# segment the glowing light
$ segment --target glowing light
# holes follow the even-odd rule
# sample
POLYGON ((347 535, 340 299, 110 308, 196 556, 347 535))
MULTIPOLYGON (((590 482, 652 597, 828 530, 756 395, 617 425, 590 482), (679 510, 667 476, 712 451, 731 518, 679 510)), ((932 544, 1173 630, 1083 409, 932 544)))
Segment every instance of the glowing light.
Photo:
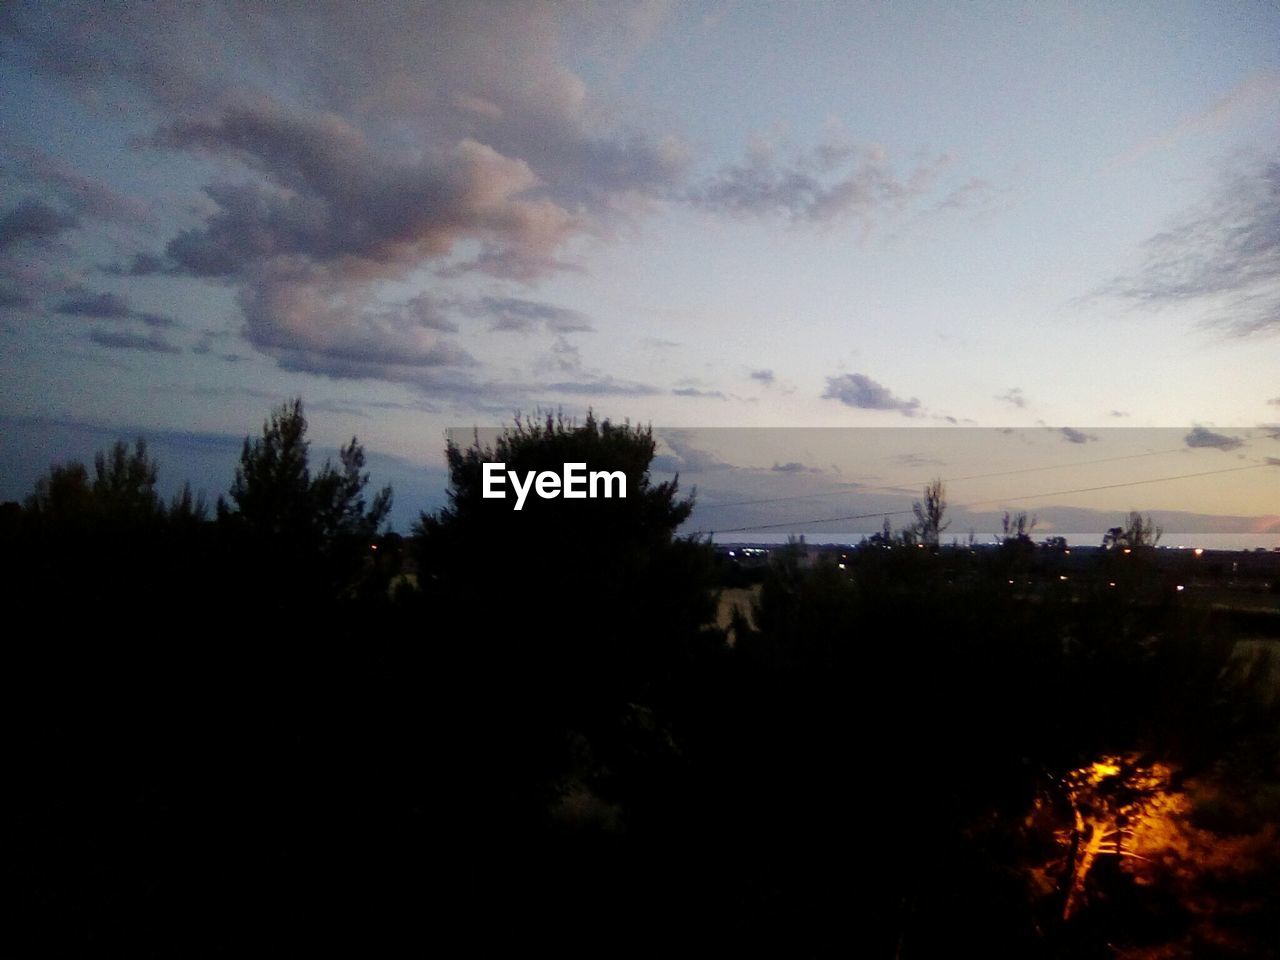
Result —
POLYGON ((1203 548, 1198 547, 1193 550, 1195 556, 1198 557, 1202 556, 1204 552, 1203 548))

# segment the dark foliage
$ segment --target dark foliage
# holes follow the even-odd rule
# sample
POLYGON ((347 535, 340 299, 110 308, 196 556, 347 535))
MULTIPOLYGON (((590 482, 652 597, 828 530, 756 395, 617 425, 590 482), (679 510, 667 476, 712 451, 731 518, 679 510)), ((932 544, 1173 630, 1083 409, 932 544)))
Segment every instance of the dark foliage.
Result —
POLYGON ((675 484, 651 482, 652 431, 602 420, 520 419, 491 447, 449 445, 450 506, 421 520, 411 539, 380 533, 391 493, 370 497, 359 443, 313 472, 300 401, 274 411, 258 439, 247 439, 233 484, 214 521, 189 489, 167 505, 154 492, 158 469, 142 442, 51 469, 25 504, 0 511, 6 599, 19 629, 0 663, 13 746, 6 769, 17 811, 6 821, 5 850, 15 892, 17 955, 226 956, 250 944, 288 955, 329 948, 382 956, 452 950, 488 957, 543 947, 568 956, 718 955, 936 957, 1275 956, 1280 882, 1280 728, 1274 694, 1276 617, 1195 600, 1194 584, 1212 597, 1268 558, 1162 558, 1150 521, 1132 519, 1091 552, 1032 542, 1025 517, 1010 518, 1002 545, 984 549, 939 546, 945 507, 940 482, 925 492, 917 525, 826 557, 796 541, 755 572, 756 604, 727 634, 715 627, 718 571, 708 545, 676 535, 692 506, 675 484), (626 499, 491 501, 480 496, 485 461, 525 474, 578 462, 627 476, 626 499), (1135 821, 1165 803, 1173 843, 1145 862, 1104 859, 1073 891, 1068 882, 1090 835, 1073 826, 1075 812, 1135 821))

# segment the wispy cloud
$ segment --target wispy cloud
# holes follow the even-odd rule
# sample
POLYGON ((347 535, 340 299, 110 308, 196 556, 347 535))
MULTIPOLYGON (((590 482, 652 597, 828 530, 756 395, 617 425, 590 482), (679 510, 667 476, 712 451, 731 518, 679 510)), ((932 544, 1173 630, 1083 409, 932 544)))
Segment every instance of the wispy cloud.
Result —
POLYGON ((89 337, 92 342, 106 348, 168 354, 177 354, 182 351, 172 344, 160 334, 154 332, 145 336, 129 332, 96 329, 91 331, 89 337))
POLYGON ((1115 279, 1101 289, 1101 293, 1156 307, 1179 303, 1205 303, 1218 311, 1213 324, 1231 333, 1239 335, 1280 331, 1280 161, 1270 160, 1255 168, 1226 177, 1214 196, 1182 217, 1164 231, 1150 238, 1144 245, 1145 263, 1136 274, 1115 279))
POLYGON ((691 398, 702 398, 724 400, 729 400, 728 396, 721 391, 715 390, 707 390, 691 387, 672 389, 673 396, 691 398))
POLYGON ((700 207, 719 213, 769 218, 777 217, 795 224, 827 223, 851 217, 872 220, 884 212, 904 210, 912 200, 931 192, 940 173, 951 161, 946 155, 933 156, 903 173, 896 170, 882 147, 847 143, 823 144, 780 160, 773 145, 757 138, 743 161, 722 167, 714 175, 688 192, 689 201, 700 207))
POLYGON ((1019 387, 1014 387, 1009 389, 1006 393, 997 396, 996 399, 1000 400, 1015 408, 1022 409, 1027 406, 1027 400, 1021 388, 1019 387))
POLYGON ((487 296, 463 305, 463 311, 469 315, 489 319, 492 330, 528 333, 540 328, 556 333, 585 332, 592 331, 593 327, 588 317, 581 312, 547 303, 512 297, 487 296))

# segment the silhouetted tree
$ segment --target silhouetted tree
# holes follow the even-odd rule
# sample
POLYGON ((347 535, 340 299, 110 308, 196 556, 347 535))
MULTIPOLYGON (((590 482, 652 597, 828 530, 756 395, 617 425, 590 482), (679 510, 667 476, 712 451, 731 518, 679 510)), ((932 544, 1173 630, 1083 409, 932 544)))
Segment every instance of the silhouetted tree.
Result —
POLYGON ((921 542, 930 547, 937 547, 942 533, 950 526, 950 522, 943 519, 946 511, 945 488, 940 477, 925 486, 923 493, 923 502, 917 501, 912 505, 916 520, 912 529, 919 537, 921 542))
POLYGON ((261 438, 246 437, 230 494, 234 509, 220 499, 219 517, 244 525, 260 536, 283 538, 319 546, 341 536, 367 538, 376 534, 390 510, 392 490, 386 486, 367 503, 363 494, 369 480, 369 473, 361 472, 365 462, 364 452, 354 435, 350 444, 341 448, 338 468, 328 460, 313 479, 309 465, 309 442, 301 398, 282 404, 264 424, 261 438))
POLYGON ((284 404, 271 413, 258 439, 246 437, 230 491, 231 504, 221 497, 217 505, 220 524, 235 536, 246 537, 254 574, 248 579, 269 593, 269 584, 257 578, 263 567, 308 592, 332 598, 355 575, 391 508, 392 491, 388 485, 367 502, 363 493, 369 481, 363 449, 355 436, 340 452, 338 467, 327 460, 315 477, 310 471, 306 421, 300 397, 284 404))
POLYGON ((1163 529, 1154 523, 1150 516, 1144 517, 1134 510, 1130 514, 1126 525, 1110 528, 1104 536, 1102 546, 1106 549, 1155 547, 1163 534, 1163 529))
MULTIPOLYGON (((519 418, 492 443, 448 444, 449 504, 436 515, 423 514, 414 532, 422 592, 418 600, 433 638, 434 670, 447 677, 456 711, 451 723, 464 739, 460 822, 472 823, 473 844, 507 861, 515 847, 551 829, 564 797, 574 797, 577 807, 618 804, 634 829, 659 829, 665 802, 679 792, 666 787, 678 762, 675 731, 691 663, 724 640, 712 625, 716 608, 714 559, 710 546, 675 534, 692 509, 692 499, 679 499, 677 480, 653 483, 648 472, 656 446, 651 429, 598 419, 590 413, 581 424, 550 414, 530 420, 519 418), (500 462, 523 479, 531 470, 561 473, 566 463, 586 463, 588 471, 622 471, 626 480, 626 497, 545 500, 531 494, 517 513, 512 500, 482 497, 482 465, 500 462)), ((544 890, 522 888, 519 898, 537 916, 544 890)), ((567 860, 560 877, 581 886, 584 875, 567 860)), ((594 896, 590 884, 573 889, 594 896)))

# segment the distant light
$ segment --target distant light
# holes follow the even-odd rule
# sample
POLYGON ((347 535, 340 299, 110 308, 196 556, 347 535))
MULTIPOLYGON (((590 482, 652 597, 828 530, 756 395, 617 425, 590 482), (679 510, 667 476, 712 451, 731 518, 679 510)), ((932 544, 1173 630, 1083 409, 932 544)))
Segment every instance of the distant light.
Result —
POLYGON ((1112 581, 1110 582, 1109 583, 1109 587, 1115 588, 1116 584, 1114 581, 1112 581))
POLYGON ((1184 585, 1177 585, 1176 587, 1176 591, 1179 592, 1183 592, 1185 588, 1184 585))
POLYGON ((1195 556, 1198 557, 1202 556, 1204 552, 1203 548, 1198 547, 1193 550, 1195 556))
POLYGON ((1060 575, 1059 578, 1060 581, 1067 581, 1068 579, 1067 575, 1060 575))
POLYGON ((1070 555, 1071 552, 1070 549, 1065 549, 1063 554, 1070 555))
POLYGON ((842 562, 838 564, 838 568, 841 570, 845 570, 846 568, 846 564, 842 562))
POLYGON ((731 551, 727 552, 729 557, 734 557, 736 556, 735 551, 731 551))
POLYGON ((371 545, 370 549, 373 551, 377 551, 378 547, 377 544, 371 544, 371 545))
POLYGON ((1127 555, 1131 553, 1131 549, 1129 548, 1124 548, 1123 553, 1127 555))

